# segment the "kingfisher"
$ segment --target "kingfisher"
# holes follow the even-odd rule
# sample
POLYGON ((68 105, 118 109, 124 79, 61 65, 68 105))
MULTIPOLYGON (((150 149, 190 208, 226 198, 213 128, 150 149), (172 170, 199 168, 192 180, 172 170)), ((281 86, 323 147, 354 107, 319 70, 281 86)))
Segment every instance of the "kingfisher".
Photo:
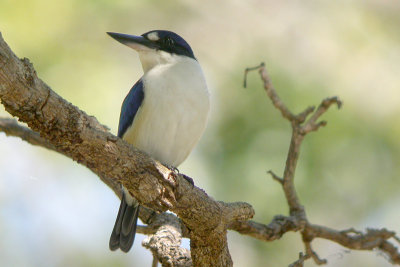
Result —
MULTIPOLYGON (((198 142, 204 131, 207 123, 210 107, 210 96, 204 75, 201 67, 188 43, 180 36, 173 32, 165 30, 153 30, 139 36, 110 32, 106 32, 114 39, 138 52, 144 74, 132 87, 123 102, 121 109, 118 130, 118 136, 170 168, 177 168, 188 156, 198 142)), ((128 191, 125 187, 121 186, 122 194, 121 202, 115 224, 110 239, 109 246, 112 251, 119 249, 127 253, 132 246, 134 241, 140 206, 138 202, 128 191)))

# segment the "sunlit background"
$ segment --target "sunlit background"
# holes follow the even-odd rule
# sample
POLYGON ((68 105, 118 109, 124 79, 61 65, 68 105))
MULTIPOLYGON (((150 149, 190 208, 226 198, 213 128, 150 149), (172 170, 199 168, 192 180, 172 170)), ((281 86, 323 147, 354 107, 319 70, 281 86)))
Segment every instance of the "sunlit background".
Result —
MULTIPOLYGON (((247 90, 242 87, 243 69, 265 61, 274 84, 282 98, 292 110, 298 112, 328 96, 338 95, 345 102, 342 110, 331 109, 324 117, 329 126, 307 136, 303 145, 296 175, 296 186, 311 222, 341 229, 349 228, 384 227, 400 232, 400 22, 400 2, 393 0, 285 1, 259 0, 148 1, 80 0, 2 0, 0 4, 0 27, 3 37, 17 55, 31 60, 39 75, 58 94, 108 126, 116 134, 121 103, 133 84, 143 74, 137 53, 107 37, 106 31, 140 34, 153 29, 167 29, 178 33, 189 42, 205 72, 212 95, 212 110, 210 122, 202 140, 186 162, 180 166, 180 171, 194 177, 195 183, 219 201, 245 201, 252 204, 256 211, 255 220, 267 224, 276 214, 287 214, 288 210, 281 188, 265 172, 270 169, 282 174, 290 136, 290 126, 272 106, 261 86, 260 77, 254 72, 249 75, 247 90)), ((67 158, 0 133, 0 266, 151 266, 152 255, 140 245, 144 236, 138 235, 131 253, 110 252, 108 242, 120 202, 112 191, 87 169, 67 158)), ((286 266, 295 260, 303 247, 298 233, 288 233, 281 240, 267 243, 231 232, 229 236, 229 245, 235 266, 286 266)), ((328 266, 390 266, 385 256, 377 251, 371 252, 350 251, 328 241, 316 240, 313 244, 320 257, 328 259, 328 266)), ((1 106, 0 116, 9 116, 1 106)), ((305 266, 315 266, 310 260, 305 266)))

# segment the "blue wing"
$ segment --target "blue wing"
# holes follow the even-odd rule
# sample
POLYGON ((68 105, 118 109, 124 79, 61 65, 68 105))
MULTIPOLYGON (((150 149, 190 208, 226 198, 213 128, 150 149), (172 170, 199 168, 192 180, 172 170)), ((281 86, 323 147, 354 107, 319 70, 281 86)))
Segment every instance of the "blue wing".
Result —
POLYGON ((141 105, 144 98, 143 83, 140 79, 132 88, 124 100, 123 104, 122 104, 118 130, 118 137, 122 138, 126 131, 132 124, 135 116, 138 110, 141 105))

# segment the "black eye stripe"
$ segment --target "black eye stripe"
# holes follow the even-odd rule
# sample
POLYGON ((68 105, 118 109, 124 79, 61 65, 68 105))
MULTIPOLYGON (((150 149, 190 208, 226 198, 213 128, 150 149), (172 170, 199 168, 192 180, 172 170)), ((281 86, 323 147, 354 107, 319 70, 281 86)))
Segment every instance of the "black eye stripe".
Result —
MULTIPOLYGON (((195 59, 193 52, 190 47, 184 39, 178 35, 172 32, 168 31, 158 30, 160 31, 150 31, 141 35, 151 42, 156 50, 162 50, 169 53, 179 55, 186 56, 195 59), (153 34, 159 38, 156 40, 150 40, 153 34)), ((151 39, 156 39, 155 37, 151 39)))
POLYGON ((175 45, 175 41, 170 37, 166 37, 160 40, 161 45, 167 48, 171 48, 175 45))

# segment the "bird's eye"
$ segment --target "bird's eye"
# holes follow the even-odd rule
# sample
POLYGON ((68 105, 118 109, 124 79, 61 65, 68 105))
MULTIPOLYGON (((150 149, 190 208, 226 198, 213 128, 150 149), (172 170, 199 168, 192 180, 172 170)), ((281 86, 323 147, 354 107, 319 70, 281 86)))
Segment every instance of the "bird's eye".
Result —
POLYGON ((163 45, 170 48, 174 46, 174 41, 171 37, 167 37, 162 40, 163 45))

